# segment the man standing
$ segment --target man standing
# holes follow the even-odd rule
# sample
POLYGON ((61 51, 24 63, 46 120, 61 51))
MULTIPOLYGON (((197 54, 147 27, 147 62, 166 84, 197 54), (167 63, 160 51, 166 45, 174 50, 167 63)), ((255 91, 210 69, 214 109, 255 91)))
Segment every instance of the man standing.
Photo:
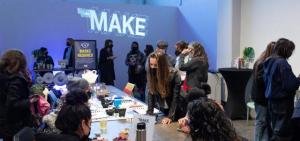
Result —
POLYGON ((74 58, 75 57, 74 50, 74 39, 70 38, 67 38, 66 45, 66 47, 64 51, 63 59, 66 60, 67 60, 66 68, 68 69, 69 68, 74 68, 75 63, 74 58))

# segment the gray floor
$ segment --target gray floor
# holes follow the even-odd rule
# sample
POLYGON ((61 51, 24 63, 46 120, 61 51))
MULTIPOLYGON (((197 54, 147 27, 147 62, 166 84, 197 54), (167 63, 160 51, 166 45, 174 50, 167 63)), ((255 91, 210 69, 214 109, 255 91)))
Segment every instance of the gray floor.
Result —
POLYGON ((248 139, 250 141, 254 141, 254 120, 249 120, 248 125, 246 120, 235 120, 234 119, 233 124, 238 134, 243 137, 248 139))

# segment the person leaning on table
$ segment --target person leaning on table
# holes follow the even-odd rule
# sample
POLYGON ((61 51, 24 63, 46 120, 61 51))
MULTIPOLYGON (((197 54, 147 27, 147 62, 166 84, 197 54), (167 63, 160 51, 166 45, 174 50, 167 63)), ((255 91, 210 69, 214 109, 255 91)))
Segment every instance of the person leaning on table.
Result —
POLYGON ((180 114, 176 112, 177 106, 177 100, 179 95, 181 82, 180 76, 177 70, 173 68, 168 65, 168 61, 166 55, 159 53, 153 53, 149 55, 147 71, 148 98, 148 107, 147 114, 148 114, 152 115, 155 107, 156 108, 163 112, 163 113, 166 117, 162 119, 161 123, 165 124, 169 124, 173 121, 178 119, 180 114))

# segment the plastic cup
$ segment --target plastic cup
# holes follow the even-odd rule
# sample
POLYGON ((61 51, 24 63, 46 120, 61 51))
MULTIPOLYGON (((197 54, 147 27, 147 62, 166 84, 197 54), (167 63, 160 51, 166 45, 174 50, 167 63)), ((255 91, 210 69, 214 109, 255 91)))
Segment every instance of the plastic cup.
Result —
POLYGON ((105 119, 100 119, 99 123, 100 129, 101 130, 108 128, 107 127, 107 120, 105 119))
POLYGON ((114 107, 118 109, 120 107, 121 103, 122 100, 120 99, 114 99, 114 107))
POLYGON ((126 112, 126 108, 117 109, 119 110, 119 117, 125 117, 126 112))

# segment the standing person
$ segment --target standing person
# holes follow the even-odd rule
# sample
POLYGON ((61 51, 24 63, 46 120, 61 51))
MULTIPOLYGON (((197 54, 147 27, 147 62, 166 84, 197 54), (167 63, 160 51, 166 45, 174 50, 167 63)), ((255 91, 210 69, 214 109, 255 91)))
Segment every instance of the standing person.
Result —
POLYGON ((143 78, 146 75, 142 74, 145 72, 144 64, 145 66, 145 56, 139 49, 139 44, 136 42, 132 42, 130 51, 127 55, 125 63, 128 67, 128 80, 131 84, 132 83, 136 85, 135 89, 136 88, 138 93, 137 97, 136 95, 134 96, 142 101, 145 101, 145 82, 143 78))
POLYGON ((157 47, 155 51, 155 52, 159 52, 165 55, 166 55, 169 65, 169 66, 174 67, 175 65, 175 60, 172 56, 167 53, 168 46, 168 42, 164 41, 165 40, 161 40, 157 42, 157 47))
MULTIPOLYGON (((163 40, 159 40, 157 43, 157 46, 155 50, 155 53, 159 53, 165 55, 167 59, 168 63, 168 64, 170 67, 174 67, 175 65, 175 60, 171 55, 167 54, 168 44, 169 43, 163 40)), ((145 64, 146 69, 149 69, 147 68, 148 66, 148 61, 149 63, 148 59, 149 61, 149 55, 145 64)))
POLYGON ((167 57, 164 55, 160 53, 153 53, 149 55, 149 59, 147 73, 148 96, 148 107, 147 114, 153 114, 154 108, 156 108, 163 112, 163 113, 166 117, 162 119, 161 123, 165 124, 169 124, 173 121, 174 121, 183 116, 184 116, 185 113, 176 113, 177 106, 177 98, 179 94, 180 90, 180 77, 177 71, 173 68, 168 65, 167 57))
POLYGON ((63 59, 68 61, 67 62, 66 68, 74 68, 75 64, 75 60, 73 59, 75 59, 74 44, 74 39, 72 38, 67 38, 66 43, 66 47, 64 51, 63 58, 63 59))
POLYGON ((179 69, 182 71, 186 71, 186 77, 183 84, 182 89, 183 87, 183 91, 186 91, 186 94, 191 88, 196 87, 201 88, 201 83, 206 83, 208 79, 208 66, 209 68, 208 59, 206 53, 203 46, 199 43, 197 42, 193 42, 189 44, 188 48, 183 50, 180 55, 179 64, 179 69), (189 61, 186 63, 184 63, 185 58, 188 54, 189 58, 189 61))
POLYGON ((300 99, 298 99, 296 104, 295 107, 292 117, 293 134, 293 139, 290 141, 298 141, 300 138, 300 133, 299 135, 300 127, 300 99))
POLYGON ((113 45, 113 41, 110 39, 106 39, 105 42, 104 49, 103 47, 100 51, 99 63, 100 77, 100 82, 103 82, 108 85, 114 85, 115 76, 114 63, 114 59, 116 59, 116 56, 113 55, 113 49, 112 51, 113 45))
POLYGON ((153 52, 154 52, 153 46, 151 44, 147 44, 145 49, 144 50, 145 56, 148 57, 150 53, 151 54, 153 52))
POLYGON ((263 66, 263 62, 270 56, 271 56, 275 43, 276 42, 270 42, 267 47, 266 49, 256 61, 254 65, 253 72, 253 83, 252 87, 251 98, 253 99, 255 106, 256 115, 255 132, 255 141, 269 141, 269 135, 270 127, 267 116, 267 100, 265 96, 265 86, 263 78, 264 73, 263 66))
POLYGON ((26 59, 24 55, 21 51, 15 50, 8 50, 2 57, 0 63, 0 128, 0 138, 2 138, 6 141, 10 141, 15 134, 24 127, 28 126, 29 127, 33 127, 33 122, 31 117, 30 104, 38 100, 35 98, 29 99, 29 93, 30 77, 27 72, 27 63, 26 59))
MULTIPOLYGON (((180 54, 181 54, 183 50, 188 48, 188 44, 184 41, 178 41, 175 46, 176 47, 175 51, 176 59, 175 68, 179 70, 179 68, 180 54)), ((184 81, 186 76, 186 72, 184 71, 179 71, 179 72, 181 76, 181 80, 184 81)), ((186 56, 184 60, 184 62, 185 64, 188 60, 188 56, 186 56)))
POLYGON ((291 118, 294 108, 294 99, 295 93, 298 88, 300 84, 300 79, 295 76, 293 72, 291 67, 287 61, 287 60, 292 54, 295 48, 295 44, 291 41, 284 38, 280 38, 276 43, 274 49, 274 54, 267 59, 266 60, 263 65, 264 67, 264 80, 266 88, 265 95, 268 101, 268 112, 270 116, 272 133, 271 141, 284 140, 290 140, 292 136, 291 118))

